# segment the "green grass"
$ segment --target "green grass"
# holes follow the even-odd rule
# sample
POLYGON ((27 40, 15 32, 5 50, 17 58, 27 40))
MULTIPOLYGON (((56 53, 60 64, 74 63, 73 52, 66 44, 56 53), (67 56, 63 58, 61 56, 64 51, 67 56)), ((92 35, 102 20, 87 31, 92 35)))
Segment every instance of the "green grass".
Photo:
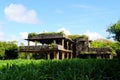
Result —
POLYGON ((79 59, 61 60, 27 60, 21 60, 17 59, 19 60, 1 60, 0 63, 0 80, 108 80, 104 78, 111 78, 113 80, 120 80, 120 64, 118 60, 107 60, 89 59, 79 59))

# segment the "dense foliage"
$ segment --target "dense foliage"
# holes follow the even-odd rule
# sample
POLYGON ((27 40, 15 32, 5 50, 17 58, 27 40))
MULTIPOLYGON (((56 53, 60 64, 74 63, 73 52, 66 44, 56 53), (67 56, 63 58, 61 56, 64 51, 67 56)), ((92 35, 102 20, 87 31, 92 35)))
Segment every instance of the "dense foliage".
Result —
POLYGON ((16 43, 16 41, 10 41, 6 42, 0 42, 0 59, 14 59, 18 57, 18 47, 16 43))
POLYGON ((94 48, 103 47, 111 47, 114 43, 112 41, 105 39, 98 39, 96 40, 95 40, 90 43, 90 47, 96 47, 94 48))
POLYGON ((114 48, 116 49, 116 52, 118 56, 117 56, 120 60, 120 47, 119 49, 120 45, 120 20, 118 21, 117 22, 113 24, 108 27, 107 32, 111 33, 110 34, 109 38, 110 37, 111 39, 111 37, 116 41, 119 43, 116 43, 114 48), (118 47, 118 48, 117 49, 117 47, 118 47))
POLYGON ((96 40, 95 40, 90 43, 90 47, 95 48, 99 48, 104 47, 102 48, 107 47, 112 49, 112 54, 116 55, 116 49, 117 51, 120 46, 115 42, 109 41, 111 40, 103 39, 98 39, 96 40))
POLYGON ((106 30, 111 34, 113 35, 111 37, 115 40, 119 42, 120 42, 120 19, 119 21, 115 23, 110 26, 108 26, 110 27, 106 30))
POLYGON ((85 60, 79 59, 72 59, 70 60, 58 60, 60 61, 52 60, 12 60, 0 61, 0 80, 120 80, 120 63, 116 60, 108 60, 90 59, 83 59, 85 60))

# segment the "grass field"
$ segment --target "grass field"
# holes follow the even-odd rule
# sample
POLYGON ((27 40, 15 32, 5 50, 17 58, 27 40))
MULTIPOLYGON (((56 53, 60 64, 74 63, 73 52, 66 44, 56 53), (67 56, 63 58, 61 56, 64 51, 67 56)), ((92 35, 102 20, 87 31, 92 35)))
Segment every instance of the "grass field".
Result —
POLYGON ((118 60, 107 60, 89 59, 79 59, 61 60, 27 60, 23 60, 17 59, 19 60, 1 60, 0 63, 0 80, 120 80, 120 64, 118 60))

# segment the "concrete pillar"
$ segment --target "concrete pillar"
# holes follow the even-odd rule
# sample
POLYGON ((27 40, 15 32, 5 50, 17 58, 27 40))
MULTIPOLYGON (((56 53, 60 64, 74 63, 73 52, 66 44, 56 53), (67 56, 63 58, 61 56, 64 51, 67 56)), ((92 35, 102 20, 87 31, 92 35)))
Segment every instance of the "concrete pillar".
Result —
POLYGON ((47 53, 47 59, 50 60, 50 53, 47 53))
POLYGON ((103 55, 102 58, 105 59, 105 55, 103 55))
MULTIPOLYGON (((30 59, 30 55, 29 52, 26 51, 26 58, 29 59, 30 59)), ((28 47, 30 46, 30 41, 28 41, 28 47)), ((30 48, 26 49, 28 50, 30 48)))
POLYGON ((97 59, 101 59, 101 55, 99 53, 97 56, 97 59))
POLYGON ((55 61, 57 59, 57 55, 55 50, 54 52, 54 57, 55 61))
POLYGON ((26 53, 26 58, 29 59, 30 59, 30 55, 27 51, 26 53))
POLYGON ((109 56, 110 59, 113 59, 113 55, 111 53, 109 56))
POLYGON ((71 60, 73 57, 73 55, 71 51, 70 55, 71 53, 71 60))
POLYGON ((64 39, 62 39, 62 45, 64 49, 64 39))
POLYGON ((62 52, 62 59, 66 58, 65 57, 65 52, 62 52))
POLYGON ((30 41, 28 41, 28 46, 30 46, 30 41))
POLYGON ((88 58, 91 58, 91 56, 92 55, 88 54, 88 58))
POLYGON ((37 46, 37 41, 35 41, 35 46, 37 46))
POLYGON ((56 40, 53 40, 53 43, 56 44, 56 40))
POLYGON ((59 60, 59 50, 57 53, 57 60, 59 60))
POLYGON ((67 59, 69 59, 69 53, 67 53, 67 59))
POLYGON ((88 52, 89 44, 89 39, 87 38, 86 42, 87 41, 86 45, 86 49, 88 52))

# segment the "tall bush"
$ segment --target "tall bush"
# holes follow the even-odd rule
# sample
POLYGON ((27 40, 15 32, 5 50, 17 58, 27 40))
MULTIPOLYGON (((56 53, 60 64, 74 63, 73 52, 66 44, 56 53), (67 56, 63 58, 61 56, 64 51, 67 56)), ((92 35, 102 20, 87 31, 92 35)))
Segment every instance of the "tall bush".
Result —
POLYGON ((18 47, 16 43, 16 41, 10 41, 6 42, 0 42, 0 59, 16 59, 18 56, 18 47))

